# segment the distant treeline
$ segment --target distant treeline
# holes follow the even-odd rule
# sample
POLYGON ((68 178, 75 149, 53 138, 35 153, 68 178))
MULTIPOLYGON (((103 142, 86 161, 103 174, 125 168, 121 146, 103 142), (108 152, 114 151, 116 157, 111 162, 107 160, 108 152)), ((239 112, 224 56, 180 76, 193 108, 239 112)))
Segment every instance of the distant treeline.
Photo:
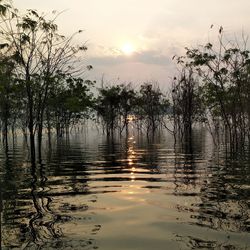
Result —
POLYGON ((22 130, 24 135, 29 137, 31 156, 35 156, 35 136, 37 136, 39 148, 41 144, 42 138, 45 130, 50 138, 52 132, 56 132, 57 136, 62 136, 70 131, 73 126, 84 123, 87 119, 91 119, 102 125, 103 130, 106 134, 111 136, 116 132, 128 131, 128 125, 133 122, 134 126, 140 131, 144 131, 148 134, 164 128, 170 130, 175 137, 179 136, 182 140, 191 140, 193 123, 204 123, 210 131, 215 143, 219 143, 221 136, 231 145, 237 147, 249 141, 250 131, 250 60, 246 42, 242 44, 224 41, 222 27, 219 31, 219 43, 214 46, 210 43, 194 49, 186 48, 185 56, 175 57, 179 66, 178 75, 173 79, 172 88, 167 95, 155 84, 149 82, 141 84, 137 90, 132 89, 133 84, 115 84, 98 88, 96 94, 96 83, 82 78, 84 71, 93 69, 91 65, 84 65, 80 55, 88 49, 85 45, 74 45, 74 38, 81 30, 68 37, 61 35, 55 22, 58 14, 54 13, 52 18, 48 20, 45 15, 40 15, 36 10, 31 10, 21 13, 11 5, 1 0, 0 5, 0 32, 1 36, 0 53, 0 119, 3 138, 7 143, 9 129, 14 133, 17 128, 22 130), (173 126, 167 127, 168 122, 172 122, 173 126))

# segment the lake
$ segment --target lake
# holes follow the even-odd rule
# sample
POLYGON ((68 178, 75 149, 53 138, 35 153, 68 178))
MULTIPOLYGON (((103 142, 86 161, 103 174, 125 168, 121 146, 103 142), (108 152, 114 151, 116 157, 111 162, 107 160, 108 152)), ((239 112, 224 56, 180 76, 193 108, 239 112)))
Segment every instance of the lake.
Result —
POLYGON ((50 146, 44 137, 42 156, 34 166, 29 163, 29 153, 25 141, 21 135, 9 141, 8 151, 1 144, 0 155, 1 201, 1 249, 86 249, 115 250, 212 249, 250 249, 250 158, 249 149, 231 156, 222 145, 219 150, 213 145, 210 134, 201 128, 195 130, 192 145, 188 147, 174 145, 173 137, 167 133, 156 134, 154 138, 148 138, 133 131, 126 137, 108 139, 100 133, 95 132, 95 128, 82 131, 75 131, 66 138, 53 139, 50 146))

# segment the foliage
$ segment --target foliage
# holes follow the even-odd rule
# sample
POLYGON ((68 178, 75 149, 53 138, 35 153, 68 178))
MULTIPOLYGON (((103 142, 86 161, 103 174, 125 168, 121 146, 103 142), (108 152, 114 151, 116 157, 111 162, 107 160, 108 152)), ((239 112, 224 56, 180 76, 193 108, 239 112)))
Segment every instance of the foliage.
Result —
MULTIPOLYGON (((246 48, 247 44, 244 39, 242 44, 231 41, 226 43, 222 30, 220 30, 219 41, 216 45, 209 43, 205 45, 190 49, 186 47, 186 55, 178 58, 177 62, 183 69, 188 68, 195 74, 198 81, 198 86, 200 102, 200 107, 204 107, 206 116, 204 118, 211 129, 211 121, 213 126, 218 132, 218 128, 220 128, 225 132, 225 136, 229 138, 229 143, 235 147, 243 144, 249 136, 249 123, 250 118, 249 111, 250 103, 249 94, 250 96, 249 87, 250 51, 246 48), (224 126, 219 126, 220 122, 224 126)), ((196 113, 198 116, 198 110, 196 113)))

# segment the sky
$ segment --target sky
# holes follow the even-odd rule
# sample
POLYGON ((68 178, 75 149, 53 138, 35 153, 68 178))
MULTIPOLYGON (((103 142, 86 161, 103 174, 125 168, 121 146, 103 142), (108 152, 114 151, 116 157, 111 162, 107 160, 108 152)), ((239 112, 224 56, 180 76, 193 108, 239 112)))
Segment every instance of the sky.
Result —
POLYGON ((225 33, 228 37, 240 36, 243 31, 246 35, 250 34, 250 0, 244 0, 173 0, 70 0, 13 0, 13 4, 19 9, 35 9, 41 12, 50 13, 55 10, 62 13, 56 20, 62 34, 69 35, 81 29, 85 31, 75 41, 80 44, 86 43, 88 50, 84 59, 86 63, 93 65, 93 70, 87 73, 86 77, 99 82, 103 78, 105 82, 114 83, 127 83, 131 81, 137 84, 149 81, 157 82, 164 88, 170 86, 172 77, 176 74, 176 64, 171 58, 175 55, 182 55, 185 47, 193 47, 210 42, 216 41, 219 29, 222 25, 225 33), (213 29, 210 28, 213 23, 213 29))

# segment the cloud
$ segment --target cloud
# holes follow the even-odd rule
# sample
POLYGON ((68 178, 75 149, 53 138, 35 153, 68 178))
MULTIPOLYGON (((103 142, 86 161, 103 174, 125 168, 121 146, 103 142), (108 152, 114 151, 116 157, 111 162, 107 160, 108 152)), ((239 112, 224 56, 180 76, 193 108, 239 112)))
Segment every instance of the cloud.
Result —
POLYGON ((165 66, 170 64, 173 63, 171 59, 172 55, 166 54, 159 50, 147 50, 145 51, 135 52, 134 54, 129 56, 123 55, 109 55, 97 56, 89 57, 88 60, 93 66, 98 65, 103 65, 107 66, 120 64, 129 63, 139 63, 155 65, 160 65, 165 66))

